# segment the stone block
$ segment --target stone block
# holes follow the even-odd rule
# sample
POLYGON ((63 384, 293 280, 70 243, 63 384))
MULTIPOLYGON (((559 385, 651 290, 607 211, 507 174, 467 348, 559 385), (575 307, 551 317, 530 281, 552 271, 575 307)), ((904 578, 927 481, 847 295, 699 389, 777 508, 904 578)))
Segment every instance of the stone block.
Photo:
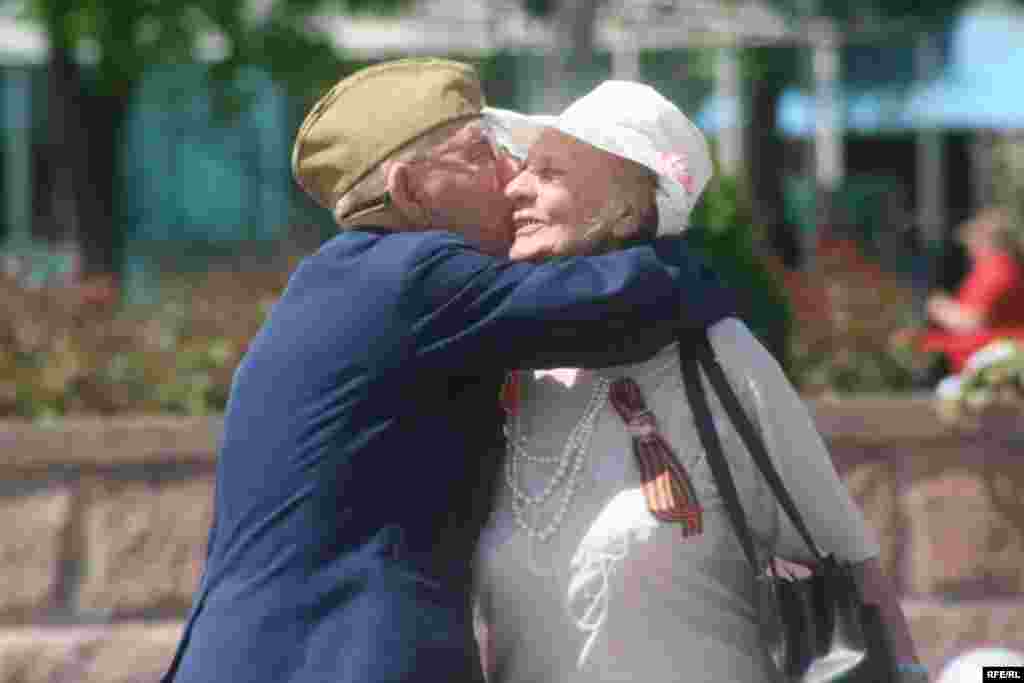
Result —
POLYGON ((131 623, 114 626, 28 628, 0 629, 0 683, 155 683, 168 667, 183 629, 181 622, 164 622, 155 624, 131 623))
POLYGON ((915 444, 950 438, 956 431, 939 420, 932 397, 904 397, 876 395, 846 397, 839 400, 815 399, 807 401, 818 428, 826 439, 833 443, 845 442, 852 443, 889 445, 896 441, 915 444))
POLYGON ((184 628, 177 621, 155 624, 123 624, 109 630, 93 644, 90 655, 80 673, 79 683, 156 683, 167 670, 184 628))
POLYGON ((945 663, 963 652, 980 647, 1002 646, 1017 649, 1024 649, 1024 598, 997 603, 989 601, 967 601, 957 604, 940 604, 932 602, 910 601, 903 602, 903 608, 919 656, 933 673, 937 673, 945 663))
POLYGON ((28 421, 0 420, 0 464, 29 467, 44 467, 50 465, 101 465, 160 462, 214 461, 222 427, 222 418, 214 417, 135 416, 127 417, 62 419, 51 427, 41 427, 28 421))
POLYGON ((898 483, 896 474, 890 461, 863 462, 841 469, 841 476, 852 496, 864 512, 865 519, 877 536, 881 550, 879 559, 882 569, 891 580, 899 581, 897 560, 899 545, 901 541, 900 521, 898 517, 897 494, 898 483))
POLYGON ((82 578, 77 597, 77 605, 80 609, 106 611, 121 614, 139 613, 147 610, 186 609, 197 586, 205 558, 206 544, 212 517, 213 475, 201 475, 189 479, 170 481, 118 481, 92 476, 83 481, 83 527, 84 541, 82 578))
POLYGON ((947 597, 968 598, 1024 593, 1024 500, 1020 493, 1024 484, 1024 461, 993 451, 993 443, 962 443, 943 448, 934 448, 924 457, 913 458, 909 463, 909 482, 901 501, 908 528, 906 567, 909 592, 916 595, 943 594, 947 597))
POLYGON ((11 629, 0 631, 0 683, 49 683, 76 680, 72 677, 75 664, 88 654, 90 638, 80 631, 68 629, 11 629))
POLYGON ((70 522, 72 494, 66 486, 60 485, 19 495, 6 495, 0 498, 0 519, 7 520, 0 529, 0 613, 40 611, 52 606, 56 601, 61 578, 62 552, 70 522))

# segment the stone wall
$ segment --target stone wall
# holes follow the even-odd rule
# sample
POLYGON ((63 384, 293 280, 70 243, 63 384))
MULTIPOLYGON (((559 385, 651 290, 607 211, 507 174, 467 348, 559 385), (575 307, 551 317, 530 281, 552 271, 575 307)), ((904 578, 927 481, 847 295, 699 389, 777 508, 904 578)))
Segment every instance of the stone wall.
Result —
POLYGON ((50 429, 10 422, 0 423, 0 563, 0 683, 154 683, 168 664, 202 567, 206 536, 211 520, 215 446, 220 424, 207 419, 140 418, 65 421, 50 429))
MULTIPOLYGON (((0 683, 154 683, 169 661, 201 570, 210 520, 215 445, 220 429, 218 420, 149 418, 64 421, 49 429, 16 422, 0 422, 0 662, 0 683)), ((1011 415, 993 416, 979 431, 955 432, 937 422, 927 401, 866 398, 814 405, 821 430, 831 444, 835 463, 882 539, 882 563, 899 588, 921 654, 935 671, 950 658, 975 646, 1001 644, 1024 651, 1024 433, 1024 427, 1011 415)))
POLYGON ((903 597, 903 606, 921 657, 935 673, 953 657, 981 646, 1001 646, 1024 652, 1024 417, 1016 411, 993 412, 970 429, 955 430, 938 422, 928 400, 862 399, 837 403, 816 403, 819 428, 829 441, 835 464, 881 538, 883 566, 903 597))

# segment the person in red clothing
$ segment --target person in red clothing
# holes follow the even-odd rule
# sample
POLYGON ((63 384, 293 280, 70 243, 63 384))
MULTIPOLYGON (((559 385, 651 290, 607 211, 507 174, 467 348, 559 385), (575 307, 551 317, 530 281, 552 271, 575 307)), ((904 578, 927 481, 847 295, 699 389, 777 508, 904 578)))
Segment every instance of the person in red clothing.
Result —
POLYGON ((966 246, 971 262, 971 269, 954 294, 934 293, 928 298, 926 311, 932 327, 916 337, 915 346, 922 351, 941 352, 946 356, 952 372, 959 374, 972 354, 995 339, 1003 337, 1024 338, 1024 257, 1021 250, 1021 241, 1008 211, 998 207, 985 208, 960 228, 957 237, 966 246))

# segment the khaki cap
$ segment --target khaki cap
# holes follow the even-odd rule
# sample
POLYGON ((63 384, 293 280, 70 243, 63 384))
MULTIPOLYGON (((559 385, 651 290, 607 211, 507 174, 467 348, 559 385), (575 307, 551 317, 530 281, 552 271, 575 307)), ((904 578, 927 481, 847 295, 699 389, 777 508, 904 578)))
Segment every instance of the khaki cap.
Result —
MULTIPOLYGON (((314 105, 298 131, 292 154, 292 171, 297 183, 321 206, 332 210, 339 199, 389 156, 417 138, 445 124, 479 115, 484 104, 484 97, 477 74, 471 66, 454 61, 432 58, 417 58, 386 62, 366 68, 340 81, 314 105)), ((350 218, 380 210, 385 204, 383 196, 380 201, 353 211, 343 217, 350 218)))

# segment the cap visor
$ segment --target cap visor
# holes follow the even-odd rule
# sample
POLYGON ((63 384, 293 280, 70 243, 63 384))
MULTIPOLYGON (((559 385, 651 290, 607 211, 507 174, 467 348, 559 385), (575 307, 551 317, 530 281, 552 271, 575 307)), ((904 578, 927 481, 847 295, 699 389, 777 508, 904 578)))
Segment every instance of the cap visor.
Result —
POLYGON ((528 115, 510 110, 486 107, 481 112, 482 119, 492 127, 496 134, 499 142, 514 156, 524 159, 529 148, 536 140, 544 129, 554 126, 557 120, 556 116, 542 115, 528 115))

